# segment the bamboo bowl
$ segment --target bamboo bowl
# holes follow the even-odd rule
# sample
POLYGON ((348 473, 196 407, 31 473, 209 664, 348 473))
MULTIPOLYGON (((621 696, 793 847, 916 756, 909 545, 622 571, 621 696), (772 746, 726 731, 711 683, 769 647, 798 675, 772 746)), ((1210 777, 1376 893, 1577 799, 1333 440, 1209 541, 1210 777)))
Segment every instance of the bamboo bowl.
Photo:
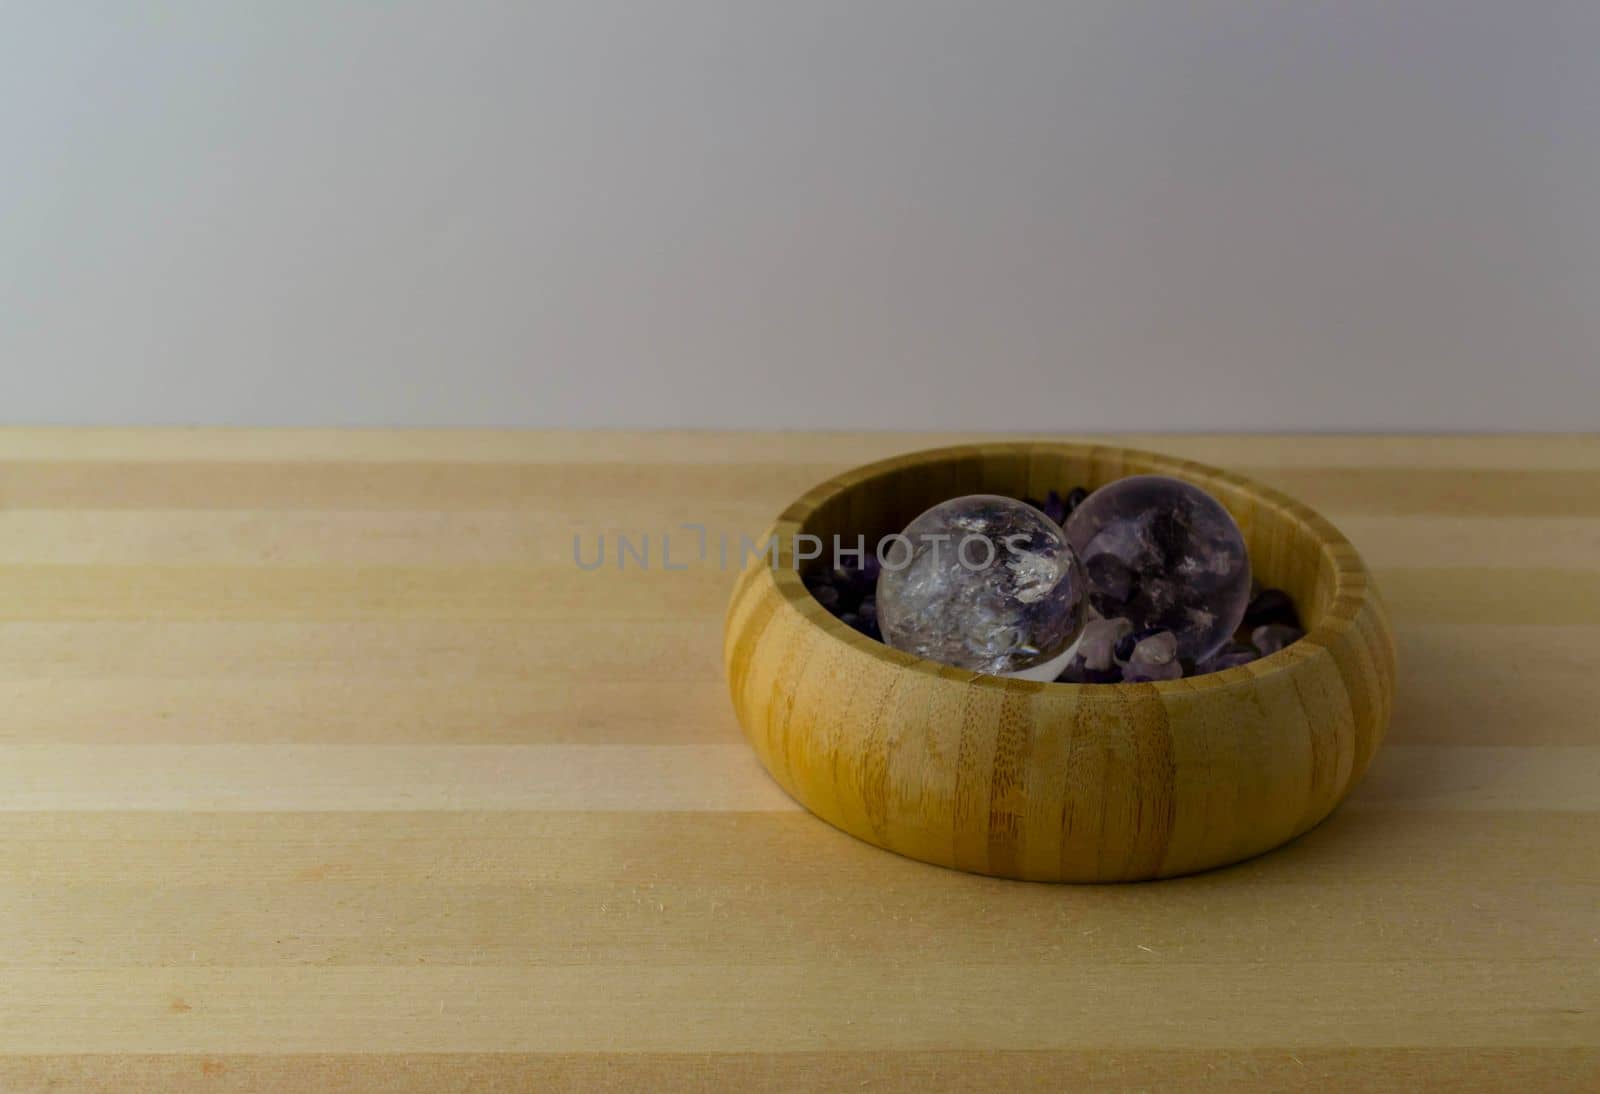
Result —
POLYGON ((758 558, 738 578, 726 619, 724 658, 735 711, 764 766, 788 793, 816 815, 864 841, 930 863, 1009 878, 1066 881, 1138 880, 1179 875, 1243 860, 1289 841, 1326 817, 1358 781, 1387 729, 1395 687, 1395 648, 1386 613, 1357 551, 1325 519, 1283 495, 1226 471, 1145 451, 1067 443, 1003 443, 922 451, 859 468, 818 485, 783 512, 772 529, 779 545, 775 564, 758 558), (1245 535, 1257 579, 1291 594, 1309 631, 1301 641, 1249 665, 1214 674, 1157 683, 1102 685, 1047 684, 991 677, 916 658, 860 635, 832 616, 805 588, 793 560, 796 534, 821 536, 827 562, 835 534, 851 547, 860 533, 870 547, 937 501, 972 492, 1041 496, 1050 488, 1093 487, 1139 472, 1169 474, 1202 486, 1229 508, 1245 535))

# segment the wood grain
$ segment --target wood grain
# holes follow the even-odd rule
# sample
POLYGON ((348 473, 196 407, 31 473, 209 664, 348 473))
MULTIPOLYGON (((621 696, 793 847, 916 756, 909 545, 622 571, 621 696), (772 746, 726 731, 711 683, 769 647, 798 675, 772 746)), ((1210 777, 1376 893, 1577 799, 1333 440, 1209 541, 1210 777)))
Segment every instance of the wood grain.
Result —
POLYGON ((1600 1083, 1600 732, 1591 697, 1600 633, 1596 438, 1107 438, 1221 465, 1290 492, 1335 522, 1373 566, 1391 608, 1402 661, 1390 736, 1344 807, 1287 847, 1230 868, 1148 885, 1059 888, 959 874, 879 851, 811 818, 770 783, 741 737, 721 679, 721 617, 736 575, 711 557, 682 572, 580 571, 569 562, 573 535, 673 532, 681 521, 752 536, 796 495, 856 464, 967 437, 874 435, 0 430, 0 1069, 0 1090, 868 1089, 1261 1088, 1592 1090, 1600 1083))

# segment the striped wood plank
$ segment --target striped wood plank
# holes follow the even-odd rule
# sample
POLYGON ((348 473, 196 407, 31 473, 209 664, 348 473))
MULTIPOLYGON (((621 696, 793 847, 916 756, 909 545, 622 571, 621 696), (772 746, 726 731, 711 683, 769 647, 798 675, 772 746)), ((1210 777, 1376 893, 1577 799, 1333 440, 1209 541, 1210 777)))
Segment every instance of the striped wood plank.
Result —
POLYGON ((1288 848, 1232 868, 1164 884, 1090 889, 1007 883, 928 867, 868 848, 802 813, 765 779, 735 727, 720 674, 721 620, 733 574, 711 558, 681 572, 581 571, 571 563, 573 535, 753 532, 819 478, 903 450, 973 439, 950 435, 0 430, 0 923, 0 1089, 400 1090, 722 1086, 787 1089, 1356 1086, 1593 1089, 1600 1084, 1600 735, 1590 690, 1600 655, 1600 437, 1115 437, 1236 470, 1302 498, 1353 539, 1377 574, 1393 615, 1403 668, 1389 740, 1347 806, 1288 848))

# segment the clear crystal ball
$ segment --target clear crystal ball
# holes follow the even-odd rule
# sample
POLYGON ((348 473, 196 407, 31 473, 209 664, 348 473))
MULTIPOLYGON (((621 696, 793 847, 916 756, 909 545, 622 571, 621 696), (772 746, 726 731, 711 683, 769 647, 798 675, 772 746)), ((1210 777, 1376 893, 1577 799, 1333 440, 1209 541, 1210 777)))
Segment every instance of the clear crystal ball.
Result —
POLYGON ((1001 676, 1040 666, 1063 654, 1077 639, 1085 620, 1087 587, 1082 568, 1059 525, 1037 509, 1013 499, 989 494, 954 498, 926 510, 905 528, 902 541, 891 538, 884 546, 876 602, 882 636, 889 645, 917 656, 1001 676))
POLYGON ((1246 546, 1239 528, 1223 506, 1203 490, 1181 480, 1152 474, 1120 479, 1097 490, 1075 509, 1066 524, 1066 535, 1081 559, 1088 579, 1090 604, 1102 617, 1128 619, 1136 630, 1159 628, 1175 635, 1179 657, 1201 660, 1226 644, 1242 620, 1250 596, 1251 572, 1246 546))

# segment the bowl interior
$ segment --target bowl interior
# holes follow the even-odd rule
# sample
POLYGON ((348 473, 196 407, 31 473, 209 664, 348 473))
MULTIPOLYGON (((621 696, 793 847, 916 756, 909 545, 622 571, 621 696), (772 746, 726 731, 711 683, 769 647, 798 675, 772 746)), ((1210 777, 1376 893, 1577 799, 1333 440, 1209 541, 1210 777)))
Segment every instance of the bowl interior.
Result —
MULTIPOLYGON (((1262 584, 1283 589, 1293 598, 1307 628, 1315 627, 1337 594, 1340 570, 1331 549, 1346 542, 1328 523, 1284 496, 1227 472, 1155 453, 1105 446, 1018 443, 933 450, 872 465, 822 484, 784 515, 803 532, 832 545, 835 536, 849 550, 862 535, 870 552, 881 537, 896 533, 930 506, 959 495, 982 493, 1043 498, 1051 488, 1064 493, 1078 485, 1091 490, 1131 474, 1164 474, 1189 481, 1215 496, 1237 520, 1250 552, 1253 576, 1262 584)), ((831 549, 826 549, 812 567, 831 565, 831 549)))

